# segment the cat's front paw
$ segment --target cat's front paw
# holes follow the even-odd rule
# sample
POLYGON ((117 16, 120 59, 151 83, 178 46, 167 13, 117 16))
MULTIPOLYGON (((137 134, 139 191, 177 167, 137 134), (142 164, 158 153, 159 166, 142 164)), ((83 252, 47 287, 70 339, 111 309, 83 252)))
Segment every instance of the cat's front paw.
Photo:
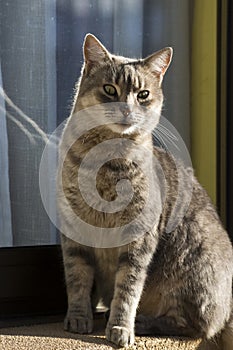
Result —
POLYGON ((91 333, 93 330, 93 320, 92 318, 76 317, 67 315, 64 321, 64 329, 67 331, 74 333, 84 334, 91 333))
POLYGON ((121 347, 127 347, 128 345, 132 345, 134 342, 135 337, 134 336, 134 330, 126 327, 118 326, 112 326, 108 325, 106 329, 106 336, 109 341, 121 347))

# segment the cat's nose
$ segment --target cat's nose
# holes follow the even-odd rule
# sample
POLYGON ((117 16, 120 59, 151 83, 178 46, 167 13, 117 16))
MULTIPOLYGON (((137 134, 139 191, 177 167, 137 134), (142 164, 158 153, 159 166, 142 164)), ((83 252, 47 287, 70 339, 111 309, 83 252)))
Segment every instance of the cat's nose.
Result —
POLYGON ((121 111, 123 115, 125 118, 129 116, 131 113, 132 112, 129 106, 123 106, 125 107, 121 107, 121 111))

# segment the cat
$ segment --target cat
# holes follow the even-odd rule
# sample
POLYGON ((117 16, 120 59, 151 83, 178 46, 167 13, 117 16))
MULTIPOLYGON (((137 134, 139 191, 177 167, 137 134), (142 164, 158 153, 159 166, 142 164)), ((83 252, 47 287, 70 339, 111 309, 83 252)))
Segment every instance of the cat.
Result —
MULTIPOLYGON (((161 113, 163 103, 162 82, 172 58, 172 48, 165 48, 144 59, 131 59, 111 54, 95 36, 87 34, 83 45, 84 63, 74 100, 72 111, 64 129, 60 145, 57 198, 61 229, 61 240, 68 300, 68 308, 63 327, 70 332, 91 333, 93 329, 93 312, 100 299, 109 310, 109 316, 106 328, 106 338, 118 346, 127 346, 134 343, 135 333, 140 335, 185 336, 203 339, 204 349, 233 349, 232 281, 233 273, 233 253, 231 243, 208 196, 191 171, 161 148, 153 145, 152 133, 161 113), (88 243, 89 232, 87 227, 96 228, 96 236, 101 229, 111 230, 121 226, 125 227, 119 235, 112 235, 101 243, 96 239, 88 243), (171 231, 167 229, 178 196, 181 192, 180 206, 186 211, 175 211, 179 219, 171 231), (96 174, 96 188, 100 197, 88 192, 89 180, 98 164, 102 164, 96 174), (131 182, 133 194, 129 191, 126 182, 121 193, 118 185, 123 179, 131 182), (82 184, 84 191, 79 188, 78 170, 83 171, 82 184), (189 206, 186 200, 190 182, 192 186, 189 206), (93 148, 96 152, 89 163, 86 158, 93 148), (140 216, 146 203, 150 204, 145 216, 140 216), (117 198, 125 193, 122 202, 116 203, 117 198), (114 210, 111 203, 119 205, 120 211, 114 210), (104 200, 104 207, 98 207, 98 201, 104 200), (146 197, 151 189, 153 193, 151 197, 146 197), (77 225, 76 216, 82 220, 77 225), (153 174, 147 183, 148 174, 153 174), (81 226, 83 221, 90 226, 81 226)), ((91 237, 95 237, 95 231, 91 231, 91 237)))

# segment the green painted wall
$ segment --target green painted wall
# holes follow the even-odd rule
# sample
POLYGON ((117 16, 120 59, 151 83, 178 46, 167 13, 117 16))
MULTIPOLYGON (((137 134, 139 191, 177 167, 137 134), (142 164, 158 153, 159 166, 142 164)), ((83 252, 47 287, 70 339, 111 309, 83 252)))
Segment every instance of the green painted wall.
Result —
POLYGON ((191 155, 196 175, 201 183, 210 195, 214 203, 216 203, 216 177, 217 173, 216 164, 216 127, 217 105, 216 100, 217 78, 217 68, 216 64, 217 54, 217 0, 194 0, 191 57, 191 155))

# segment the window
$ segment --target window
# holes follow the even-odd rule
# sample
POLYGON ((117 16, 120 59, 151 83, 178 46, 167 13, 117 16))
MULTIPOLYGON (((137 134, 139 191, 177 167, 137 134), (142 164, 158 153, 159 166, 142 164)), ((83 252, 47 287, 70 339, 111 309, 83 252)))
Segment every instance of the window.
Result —
POLYGON ((97 36, 111 52, 127 56, 144 57, 166 46, 172 46, 174 50, 174 59, 164 82, 165 104, 163 114, 176 128, 189 148, 191 143, 190 136, 190 67, 192 36, 193 2, 185 0, 63 0, 0 0, 0 145, 0 269, 2 282, 0 288, 0 315, 30 312, 57 312, 63 310, 65 305, 65 292, 63 287, 62 260, 59 245, 59 234, 50 221, 42 204, 39 187, 39 170, 40 162, 47 138, 69 115, 75 83, 79 77, 83 59, 82 54, 82 43, 86 33, 90 32, 97 36))

